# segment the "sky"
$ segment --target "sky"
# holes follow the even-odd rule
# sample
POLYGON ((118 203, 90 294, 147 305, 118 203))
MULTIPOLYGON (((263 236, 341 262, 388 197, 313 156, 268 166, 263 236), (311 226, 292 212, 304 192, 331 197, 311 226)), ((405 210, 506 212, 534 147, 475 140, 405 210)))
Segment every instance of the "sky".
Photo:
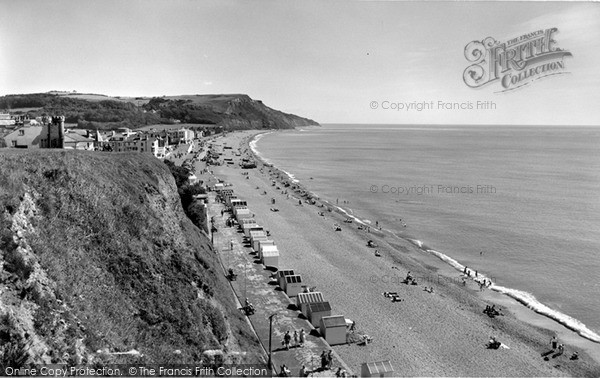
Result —
POLYGON ((0 95, 63 90, 119 96, 155 96, 189 94, 245 93, 273 108, 313 119, 321 123, 580 125, 600 125, 600 48, 600 2, 423 2, 381 1, 301 1, 99 0, 0 0, 0 95), (479 88, 467 87, 462 74, 471 63, 465 57, 465 45, 491 37, 502 42, 536 31, 557 27, 554 45, 570 52, 573 56, 564 58, 564 74, 549 76, 517 90, 499 93, 502 88, 498 82, 479 88), (429 104, 429 108, 406 108, 411 104, 429 104), (490 107, 477 109, 477 101, 490 107))

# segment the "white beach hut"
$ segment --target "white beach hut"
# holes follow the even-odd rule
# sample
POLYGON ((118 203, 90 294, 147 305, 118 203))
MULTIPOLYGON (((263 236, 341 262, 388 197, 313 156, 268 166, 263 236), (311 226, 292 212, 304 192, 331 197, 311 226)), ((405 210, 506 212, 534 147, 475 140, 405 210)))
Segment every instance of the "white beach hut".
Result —
POLYGON ((278 251, 276 246, 269 246, 273 248, 271 249, 264 249, 262 253, 262 261, 266 268, 267 267, 278 268, 279 256, 279 251, 278 251))
POLYGON ((325 316, 320 319, 320 325, 319 330, 324 339, 331 345, 344 344, 347 342, 346 337, 346 326, 345 317, 340 315, 334 316, 325 316))
POLYGON ((266 251, 270 251, 277 250, 276 243, 272 240, 267 239, 263 240, 259 240, 258 243, 258 256, 261 261, 263 261, 264 252, 266 251))
POLYGON ((238 222, 242 219, 249 218, 251 217, 251 214, 249 209, 244 207, 245 208, 235 208, 235 211, 234 211, 236 219, 238 222))
POLYGON ((286 281, 284 290, 288 297, 293 297, 298 295, 302 290, 302 277, 299 275, 287 275, 289 276, 285 276, 285 281, 286 281))
POLYGON ((242 229, 246 237, 249 237, 251 231, 264 231, 263 227, 255 223, 250 223, 248 224, 242 224, 242 229))

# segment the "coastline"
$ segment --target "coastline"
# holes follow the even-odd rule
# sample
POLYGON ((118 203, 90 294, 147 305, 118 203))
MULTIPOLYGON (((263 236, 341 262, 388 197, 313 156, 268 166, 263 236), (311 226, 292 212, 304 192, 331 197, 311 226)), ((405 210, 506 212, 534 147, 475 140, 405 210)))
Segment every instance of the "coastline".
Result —
MULTIPOLYGON (((544 351, 553 332, 524 323, 509 313, 499 319, 488 319, 481 311, 491 301, 483 299, 475 291, 474 282, 469 282, 468 286, 464 288, 452 280, 440 280, 438 274, 443 273, 444 269, 439 267, 439 258, 424 253, 416 242, 400 238, 396 239, 385 233, 376 231, 371 233, 356 230, 357 223, 368 224, 342 207, 334 205, 329 200, 318 198, 315 205, 297 207, 312 208, 309 223, 321 222, 323 218, 343 225, 344 231, 338 235, 321 235, 301 236, 316 247, 315 260, 326 260, 332 256, 328 256, 326 251, 316 245, 322 242, 332 248, 337 244, 324 239, 340 237, 346 239, 338 244, 354 245, 353 249, 365 250, 363 243, 367 237, 376 241, 381 246, 382 258, 367 257, 375 260, 373 270, 384 272, 392 266, 399 270, 387 275, 390 282, 376 282, 383 288, 391 286, 399 291, 406 285, 397 284, 403 277, 403 272, 409 270, 421 280, 417 290, 410 290, 402 293, 406 302, 413 300, 411 305, 421 308, 410 308, 403 316, 407 322, 411 321, 418 323, 433 313, 448 318, 441 327, 428 319, 427 323, 433 328, 434 333, 439 332, 452 334, 463 348, 470 349, 470 353, 477 356, 465 363, 463 353, 445 351, 442 345, 430 345, 436 343, 445 344, 429 333, 426 337, 407 336, 405 331, 413 331, 416 326, 405 328, 401 338, 411 339, 413 343, 423 343, 420 349, 432 360, 445 360, 441 367, 444 375, 583 375, 598 374, 598 364, 585 357, 574 365, 564 361, 561 369, 553 367, 556 361, 546 362, 540 356, 544 351), (510 360, 505 356, 488 355, 487 350, 480 345, 476 347, 469 345, 474 341, 484 344, 490 332, 496 333, 500 340, 507 343, 513 349, 519 350, 520 362, 515 364, 507 371, 499 370, 495 374, 493 368, 510 364, 510 360), (435 286, 436 294, 423 297, 423 285, 431 285, 435 286), (482 357, 487 367, 479 371, 476 366, 481 363, 472 361, 482 357), (342 223, 348 216, 354 217, 352 227, 342 223), (453 356, 459 361, 458 366, 449 361, 446 354, 453 356), (452 314, 441 312, 435 307, 444 305, 452 314), (320 217, 317 213, 321 204, 325 210, 325 217, 320 217), (447 329, 452 327, 465 331, 465 335, 447 329), (469 323, 469 330, 465 330, 465 322, 469 323)), ((255 154, 256 161, 261 161, 265 171, 257 177, 267 183, 274 179, 279 184, 286 181, 291 182, 296 179, 292 174, 276 168, 260 154, 255 154)), ((364 353, 357 352, 350 346, 337 346, 333 348, 347 361, 352 362, 365 357, 364 353)), ((296 181, 294 195, 302 199, 316 196, 296 181)), ((424 370, 407 370, 403 375, 440 375, 440 372, 430 367, 424 370)), ((334 297, 338 298, 332 306, 342 305, 342 301, 349 302, 343 293, 333 287, 327 286, 327 282, 322 282, 331 292, 338 291, 334 297)), ((258 197, 254 196, 249 201, 249 205, 261 220, 274 216, 266 211, 255 211, 253 204, 258 197)), ((390 355, 403 356, 393 351, 398 340, 394 340, 383 348, 390 355)), ((242 147, 253 151, 251 142, 261 137, 246 137, 242 147)), ((577 350, 583 357, 586 353, 578 348, 570 346, 566 349, 570 352, 577 350)), ((349 285, 343 272, 339 272, 341 276, 336 279, 349 285)), ((398 327, 401 320, 397 319, 386 326, 398 327)), ((364 294, 355 292, 368 302, 379 298, 364 298, 364 294)), ((352 304, 345 303, 342 307, 352 309, 352 304)), ((320 274, 313 274, 314 280, 319 281, 320 274)), ((352 319, 352 310, 348 310, 346 315, 352 319)), ((290 260, 294 263, 301 258, 295 257, 290 260)), ((385 334, 385 327, 382 323, 383 329, 378 333, 385 334)), ((336 263, 331 265, 330 269, 337 269, 336 263)), ((342 265, 347 262, 342 259, 338 261, 342 265)), ((355 264, 361 265, 360 257, 355 264)), ((312 269, 316 269, 314 265, 307 264, 312 269)), ((395 319, 392 311, 390 320, 395 319)), ((329 290, 323 289, 325 296, 329 290)), ((380 281, 386 276, 380 275, 380 281)), ((424 359, 418 355, 417 360, 424 359)), ((287 219, 282 222, 293 222, 287 219)), ((497 355, 503 352, 494 351, 497 355)), ((278 244, 281 237, 277 236, 278 244)), ((364 330, 370 334, 374 332, 364 330)), ((284 248, 282 255, 286 253, 284 248)))
MULTIPOLYGON (((434 256, 446 265, 453 268, 453 273, 468 271, 468 275, 462 275, 466 279, 479 284, 487 284, 488 289, 511 299, 511 310, 515 310, 517 306, 524 307, 534 313, 549 319, 552 323, 536 320, 531 323, 531 317, 523 312, 519 312, 522 320, 528 321, 532 324, 537 323, 545 323, 544 328, 565 335, 569 332, 575 333, 580 339, 569 337, 570 341, 587 350, 596 361, 600 364, 600 335, 591 330, 582 322, 577 319, 549 307, 540 301, 532 293, 495 284, 492 279, 481 272, 476 276, 476 271, 467 267, 452 257, 444 253, 430 248, 419 239, 400 233, 396 233, 392 230, 380 228, 386 237, 395 238, 412 243, 417 248, 427 254, 434 256), (557 325, 566 329, 562 333, 560 328, 552 326, 557 325)), ((321 198, 315 193, 309 190, 292 174, 274 165, 258 151, 256 144, 260 138, 268 133, 261 133, 250 140, 250 149, 253 153, 255 158, 288 176, 292 182, 301 187, 302 191, 307 193, 308 197, 317 198, 322 203, 334 209, 338 212, 365 226, 371 226, 372 221, 354 214, 352 209, 333 204, 332 200, 321 198)), ((449 275, 446 279, 454 279, 449 275)))

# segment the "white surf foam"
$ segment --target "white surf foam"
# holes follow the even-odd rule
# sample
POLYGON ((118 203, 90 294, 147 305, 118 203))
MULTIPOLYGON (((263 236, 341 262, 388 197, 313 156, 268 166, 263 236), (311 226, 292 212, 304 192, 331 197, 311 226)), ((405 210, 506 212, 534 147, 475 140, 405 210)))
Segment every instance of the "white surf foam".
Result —
POLYGON ((266 132, 268 133, 263 133, 255 135, 251 141, 249 143, 250 148, 255 155, 257 157, 265 163, 268 164, 272 165, 271 161, 263 156, 258 150, 257 147, 257 143, 263 136, 273 133, 271 132, 266 132))
MULTIPOLYGON (((451 257, 443 253, 429 249, 427 251, 461 272, 467 271, 470 272, 470 278, 478 282, 491 282, 490 289, 508 296, 516 300, 530 309, 559 323, 583 337, 596 343, 600 343, 600 336, 591 330, 582 322, 565 314, 551 308, 537 300, 533 294, 518 290, 501 286, 495 284, 484 274, 478 273, 476 278, 474 271, 466 267, 451 257)), ((421 248, 423 244, 420 240, 410 240, 421 248)))

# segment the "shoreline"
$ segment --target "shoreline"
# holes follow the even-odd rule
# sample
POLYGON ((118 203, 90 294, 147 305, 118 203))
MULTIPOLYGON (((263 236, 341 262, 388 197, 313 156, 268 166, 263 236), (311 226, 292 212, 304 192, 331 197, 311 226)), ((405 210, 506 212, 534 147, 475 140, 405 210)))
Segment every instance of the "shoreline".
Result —
MULTIPOLYGON (((597 344, 600 343, 600 337, 580 321, 567 315, 552 309, 536 299, 532 294, 519 290, 496 285, 487 277, 480 273, 477 278, 473 275, 474 271, 466 267, 450 256, 438 251, 429 248, 417 239, 396 234, 391 230, 384 229, 380 231, 384 237, 396 238, 403 241, 411 243, 417 248, 429 256, 433 256, 446 266, 451 268, 456 272, 461 272, 466 268, 470 274, 464 278, 478 283, 487 280, 492 283, 488 288, 496 294, 500 295, 513 302, 508 304, 512 312, 517 312, 521 321, 535 327, 539 327, 548 332, 560 332, 553 325, 561 327, 567 332, 575 334, 580 340, 569 338, 570 344, 585 350, 596 363, 600 363, 600 353, 596 353, 597 344), (531 321, 531 314, 539 315, 550 321, 552 324, 538 325, 544 321, 531 321), (522 311, 518 311, 515 306, 519 306, 523 310, 531 312, 529 316, 522 311)), ((351 218, 356 222, 369 227, 372 222, 355 214, 342 206, 333 204, 331 200, 323 198, 311 191, 292 174, 278 167, 260 153, 257 148, 257 142, 264 136, 272 132, 260 133, 249 139, 248 146, 255 159, 274 170, 283 174, 299 188, 295 191, 302 191, 305 197, 312 198, 332 209, 339 214, 351 218)), ((449 280, 454 280, 452 276, 445 276, 449 280)), ((483 297, 478 293, 474 293, 478 297, 483 297)), ((376 235, 378 230, 372 234, 376 235)), ((501 301, 506 305, 506 301, 501 301)))
MULTIPOLYGON (((547 353, 553 332, 518 319, 510 312, 492 319, 481 312, 487 306, 495 302, 478 294, 478 286, 471 281, 464 287, 456 280, 437 279, 450 269, 437 258, 424 252, 408 241, 387 236, 383 233, 357 230, 358 223, 343 223, 347 216, 333 208, 329 211, 325 204, 306 202, 307 191, 301 185, 294 191, 282 185, 282 181, 290 181, 290 176, 271 165, 263 165, 257 159, 257 169, 243 170, 236 165, 238 159, 230 152, 224 151, 224 158, 233 156, 234 164, 214 166, 214 174, 232 186, 237 196, 246 200, 258 223, 270 231, 280 250, 280 269, 293 269, 303 276, 303 282, 316 286, 333 308, 332 315, 342 315, 356 321, 358 332, 370 335, 375 340, 367 348, 352 344, 334 345, 333 349, 355 371, 359 371, 361 362, 391 360, 396 370, 395 376, 600 376, 600 365, 590 358, 581 348, 568 346, 563 356, 557 354, 545 362, 542 354, 547 353), (491 334, 509 348, 492 350, 485 347, 491 334), (405 285, 401 281, 409 270, 420 281, 418 286, 405 285), (397 291, 403 301, 395 304, 381 294, 390 290, 397 291), (369 238, 379 243, 380 258, 373 255, 374 250, 365 245, 369 238), (569 357, 575 350, 581 355, 579 360, 570 362, 569 357), (272 198, 276 200, 277 212, 270 211, 272 198), (342 232, 335 232, 333 223, 341 224, 342 232), (423 286, 435 288, 434 294, 426 290, 423 286), (285 190, 293 197, 286 197, 285 190)), ((239 147, 239 152, 249 152, 249 142, 261 131, 234 133, 216 143, 239 147)), ((483 292, 484 296, 496 294, 488 290, 483 292)))

